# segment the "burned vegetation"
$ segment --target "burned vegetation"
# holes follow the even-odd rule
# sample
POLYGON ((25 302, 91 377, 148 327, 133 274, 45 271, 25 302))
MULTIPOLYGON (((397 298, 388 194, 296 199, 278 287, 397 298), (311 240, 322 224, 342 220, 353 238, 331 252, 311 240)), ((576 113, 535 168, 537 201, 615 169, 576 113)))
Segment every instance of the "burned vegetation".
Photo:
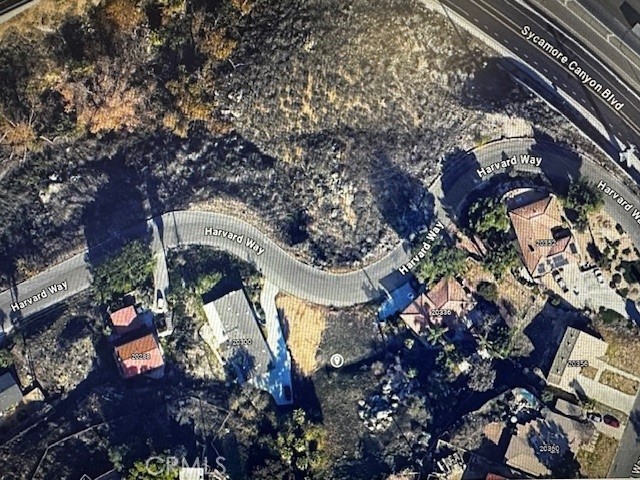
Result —
POLYGON ((417 3, 386 0, 348 2, 140 0, 107 0, 99 2, 45 0, 0 29, 0 276, 3 288, 78 250, 99 243, 108 236, 151 215, 209 201, 242 203, 283 244, 308 261, 323 266, 350 266, 371 259, 431 221, 431 202, 426 188, 438 170, 439 158, 456 147, 470 148, 483 138, 499 136, 516 121, 526 124, 538 116, 551 126, 557 119, 552 113, 532 114, 542 107, 497 70, 487 49, 417 3), (500 75, 511 100, 509 114, 497 113, 469 92, 500 75))

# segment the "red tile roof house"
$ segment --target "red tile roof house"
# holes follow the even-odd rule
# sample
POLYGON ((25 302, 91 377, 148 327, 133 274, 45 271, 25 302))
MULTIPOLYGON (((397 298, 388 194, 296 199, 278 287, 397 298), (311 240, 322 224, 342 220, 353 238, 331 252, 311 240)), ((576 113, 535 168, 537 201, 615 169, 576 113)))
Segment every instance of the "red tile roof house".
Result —
POLYGON ((139 315, 139 310, 134 306, 128 306, 110 313, 110 320, 113 327, 113 330, 116 335, 122 335, 135 330, 144 326, 145 324, 143 320, 139 315))
POLYGON ((550 195, 543 198, 513 209, 508 213, 516 235, 519 248, 525 267, 533 279, 540 278, 555 269, 573 262, 580 262, 580 256, 573 236, 569 230, 563 226, 563 219, 559 203, 554 195, 550 195))
POLYGON ((474 303, 459 282, 453 278, 447 277, 442 279, 430 290, 421 294, 399 315, 403 321, 418 335, 426 331, 429 327, 442 325, 452 328, 458 327, 463 316, 473 307, 474 303))
POLYGON ((114 356, 120 372, 123 378, 128 379, 143 374, 152 378, 158 379, 164 377, 164 363, 162 349, 154 333, 144 330, 143 335, 136 338, 124 340, 114 347, 114 356))

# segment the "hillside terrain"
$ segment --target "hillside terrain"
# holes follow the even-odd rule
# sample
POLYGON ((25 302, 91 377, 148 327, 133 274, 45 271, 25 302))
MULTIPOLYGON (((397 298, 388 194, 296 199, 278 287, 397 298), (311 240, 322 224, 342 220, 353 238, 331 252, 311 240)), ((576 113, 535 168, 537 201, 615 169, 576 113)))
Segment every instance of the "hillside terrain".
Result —
POLYGON ((252 221, 309 262, 328 267, 348 267, 378 256, 405 236, 429 224, 431 202, 426 187, 434 180, 443 157, 495 137, 530 133, 532 127, 567 138, 563 119, 506 77, 488 49, 418 3, 390 0, 343 2, 258 1, 116 0, 97 2, 44 0, 36 7, 1 27, 0 47, 0 272, 3 288, 82 248, 90 247, 143 218, 169 210, 215 202, 218 208, 235 214, 241 204, 252 221))

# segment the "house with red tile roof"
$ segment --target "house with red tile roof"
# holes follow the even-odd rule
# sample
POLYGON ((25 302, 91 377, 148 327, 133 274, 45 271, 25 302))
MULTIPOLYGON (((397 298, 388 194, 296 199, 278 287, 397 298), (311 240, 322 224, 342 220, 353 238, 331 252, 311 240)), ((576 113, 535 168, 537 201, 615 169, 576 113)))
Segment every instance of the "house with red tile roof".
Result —
POLYGON ((161 378, 164 374, 164 363, 162 350, 155 335, 150 331, 142 330, 143 335, 136 338, 121 339, 114 347, 114 355, 120 372, 123 378, 128 379, 139 375, 144 374, 153 378, 161 378))
POLYGON ((117 335, 121 335, 135 330, 143 326, 145 324, 139 316, 139 313, 135 306, 131 305, 120 309, 110 313, 110 320, 114 330, 117 335))
POLYGON ((451 277, 444 277, 434 287, 418 296, 400 315, 403 320, 415 333, 420 334, 430 327, 444 325, 450 327, 456 326, 461 318, 473 307, 473 302, 459 282, 451 277))
POLYGON ((551 194, 542 198, 509 210, 509 216, 517 238, 517 242, 524 265, 532 278, 539 278, 554 270, 562 267, 570 263, 579 261, 579 254, 575 240, 570 230, 566 227, 558 200, 551 194))

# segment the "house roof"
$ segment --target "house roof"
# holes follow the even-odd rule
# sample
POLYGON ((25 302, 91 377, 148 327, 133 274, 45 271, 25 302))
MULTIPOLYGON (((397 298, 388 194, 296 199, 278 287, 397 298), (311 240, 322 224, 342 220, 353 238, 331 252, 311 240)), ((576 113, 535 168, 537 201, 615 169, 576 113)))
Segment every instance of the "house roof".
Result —
MULTIPOLYGON (((568 326, 559 345, 547 377, 549 383, 569 392, 574 392, 578 385, 587 393, 588 389, 584 382, 590 383, 587 378, 582 377, 581 368, 568 367, 568 362, 578 360, 596 368, 606 368, 607 364, 605 356, 608 348, 608 343, 589 334, 568 326)), ((599 383, 598 393, 602 394, 606 388, 599 383)), ((595 398, 599 401, 602 399, 595 398)))
POLYGON ((400 316, 405 323, 413 330, 417 333, 419 333, 426 328, 429 323, 429 301, 427 296, 423 293, 414 299, 412 303, 407 306, 400 316))
POLYGON ((115 347, 115 354, 120 366, 121 371, 124 378, 129 378, 158 368, 164 365, 162 354, 160 347, 155 337, 151 332, 145 335, 115 347))
POLYGON ((559 204, 555 196, 551 195, 523 206, 510 210, 509 214, 518 242, 525 266, 532 276, 539 276, 538 267, 541 262, 560 253, 566 253, 572 239, 570 234, 559 239, 552 245, 539 244, 539 241, 554 239, 553 230, 562 226, 562 217, 559 204))
POLYGON ((23 398, 22 392, 16 383, 11 373, 8 372, 0 376, 0 412, 3 413, 11 409, 20 403, 23 398))
POLYGON ((430 312, 433 309, 446 310, 451 310, 452 314, 444 317, 454 317, 461 316, 468 307, 469 303, 467 296, 462 286, 458 281, 451 277, 445 277, 438 282, 431 290, 420 295, 402 312, 400 316, 407 324, 413 330, 418 333, 425 329, 429 324, 438 323, 443 316, 439 315, 433 318, 430 312))
POLYGON ((127 327, 134 321, 137 316, 136 310, 134 306, 128 306, 115 311, 115 312, 110 313, 110 316, 112 324, 117 327, 127 327))
POLYGON ((445 277, 438 282, 426 295, 433 309, 450 309, 456 312, 458 315, 462 313, 467 302, 467 296, 462 286, 458 281, 451 277, 445 277))
POLYGON ((252 307, 243 289, 238 289, 205 305, 204 310, 217 341, 223 351, 227 362, 231 362, 238 370, 242 381, 265 374, 271 369, 273 356, 261 331, 252 307))
POLYGON ((179 474, 179 480, 200 480, 204 479, 204 468, 190 467, 181 467, 179 474))

